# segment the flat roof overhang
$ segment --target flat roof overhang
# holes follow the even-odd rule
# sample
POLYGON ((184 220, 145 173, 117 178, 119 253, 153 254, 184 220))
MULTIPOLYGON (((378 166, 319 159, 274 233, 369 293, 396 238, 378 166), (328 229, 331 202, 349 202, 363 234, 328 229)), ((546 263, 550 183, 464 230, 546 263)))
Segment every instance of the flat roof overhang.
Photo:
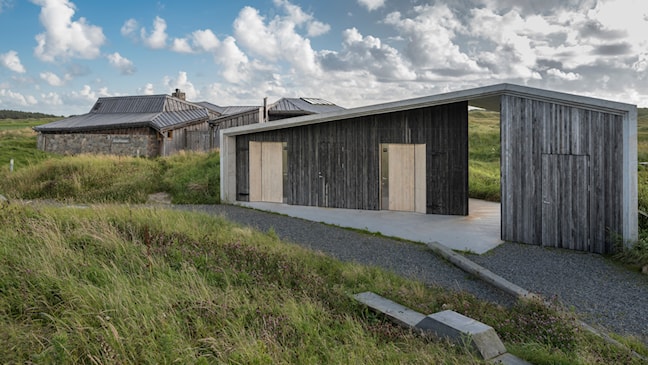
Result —
POLYGON ((637 189, 637 109, 636 105, 530 87, 505 83, 404 100, 349 109, 328 113, 309 115, 268 122, 225 129, 220 131, 221 161, 221 201, 233 203, 236 201, 236 154, 235 137, 241 135, 349 119, 360 117, 462 102, 466 102, 472 106, 500 112, 500 98, 505 95, 525 98, 619 115, 623 117, 623 213, 623 238, 627 241, 634 241, 638 240, 637 189))

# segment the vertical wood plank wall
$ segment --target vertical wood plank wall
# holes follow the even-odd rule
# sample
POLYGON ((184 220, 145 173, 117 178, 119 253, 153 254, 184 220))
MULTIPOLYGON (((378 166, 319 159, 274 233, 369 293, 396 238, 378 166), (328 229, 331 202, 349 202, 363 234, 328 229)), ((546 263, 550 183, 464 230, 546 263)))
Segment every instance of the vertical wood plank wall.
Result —
MULTIPOLYGON (((602 253, 612 252, 615 234, 622 234, 622 145, 623 117, 619 115, 507 95, 502 95, 501 100, 501 148, 502 240, 602 253), (569 218, 568 214, 543 220, 543 205, 551 202, 543 202, 543 155, 546 164, 550 155, 581 156, 588 166, 579 167, 580 171, 585 171, 585 177, 571 178, 565 176, 559 181, 567 182, 568 186, 559 187, 563 191, 551 193, 559 198, 560 207, 545 209, 545 213, 553 211, 565 211, 574 205, 578 211, 569 218), (558 235, 564 238, 571 224, 581 226, 589 223, 589 237, 572 237, 568 239, 557 239, 558 235), (589 186, 589 193, 583 194, 584 185, 589 186), (543 238, 543 232, 552 232, 543 238), (588 204, 581 202, 588 197, 588 204), (560 222, 566 219, 574 220, 569 222, 560 222)), ((555 168, 544 166, 545 173, 556 173, 555 168)))
POLYGON ((236 158, 237 200, 246 202, 249 198, 248 158, 250 141, 263 141, 286 142, 288 151, 286 202, 294 205, 321 206, 354 209, 380 210, 380 143, 426 144, 426 156, 443 156, 443 158, 426 158, 426 183, 427 195, 426 212, 430 214, 445 214, 468 215, 468 112, 467 101, 451 104, 349 119, 236 136, 236 158))

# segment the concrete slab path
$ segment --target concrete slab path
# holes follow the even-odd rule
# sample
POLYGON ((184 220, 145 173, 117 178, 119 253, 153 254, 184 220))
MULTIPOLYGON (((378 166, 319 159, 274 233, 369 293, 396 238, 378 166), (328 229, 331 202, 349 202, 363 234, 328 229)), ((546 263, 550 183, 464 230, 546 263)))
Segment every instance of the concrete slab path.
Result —
POLYGON ((476 199, 469 199, 469 216, 434 215, 409 212, 359 210, 302 206, 263 202, 240 202, 240 205, 260 210, 275 212, 316 222, 321 222, 342 227, 360 229, 392 237, 397 237, 421 243, 438 242, 454 250, 468 251, 478 254, 482 254, 502 244, 500 232, 500 204, 476 199))

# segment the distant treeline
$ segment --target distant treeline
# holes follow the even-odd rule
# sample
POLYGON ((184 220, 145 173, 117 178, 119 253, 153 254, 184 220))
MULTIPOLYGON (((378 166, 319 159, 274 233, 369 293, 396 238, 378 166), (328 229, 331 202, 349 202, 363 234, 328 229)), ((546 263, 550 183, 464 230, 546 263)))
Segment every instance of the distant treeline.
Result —
POLYGON ((59 116, 53 115, 40 113, 28 112, 8 110, 0 110, 0 119, 31 119, 52 118, 61 117, 59 116))

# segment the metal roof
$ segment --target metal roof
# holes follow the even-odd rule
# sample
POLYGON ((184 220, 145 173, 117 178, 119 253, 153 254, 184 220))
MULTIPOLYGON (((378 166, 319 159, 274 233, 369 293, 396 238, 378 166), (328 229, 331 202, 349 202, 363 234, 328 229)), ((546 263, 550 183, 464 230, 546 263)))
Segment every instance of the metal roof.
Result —
POLYGON ((232 136, 299 126, 380 114, 390 112, 407 110, 425 107, 466 101, 472 106, 499 111, 500 107, 500 96, 509 95, 525 97, 567 105, 575 106, 617 114, 634 113, 636 120, 636 106, 630 104, 589 97, 506 83, 493 85, 405 100, 349 109, 345 109, 325 114, 307 115, 275 121, 271 123, 259 123, 225 129, 221 132, 225 136, 232 136))
POLYGON ((318 114, 344 110, 346 109, 324 99, 314 98, 282 98, 270 106, 268 110, 270 114, 318 114))
POLYGON ((34 130, 41 132, 63 132, 101 130, 123 128, 150 127, 159 131, 166 130, 201 121, 208 121, 212 116, 205 107, 166 95, 148 95, 143 96, 106 97, 99 98, 89 113, 64 119, 35 127, 34 130))

